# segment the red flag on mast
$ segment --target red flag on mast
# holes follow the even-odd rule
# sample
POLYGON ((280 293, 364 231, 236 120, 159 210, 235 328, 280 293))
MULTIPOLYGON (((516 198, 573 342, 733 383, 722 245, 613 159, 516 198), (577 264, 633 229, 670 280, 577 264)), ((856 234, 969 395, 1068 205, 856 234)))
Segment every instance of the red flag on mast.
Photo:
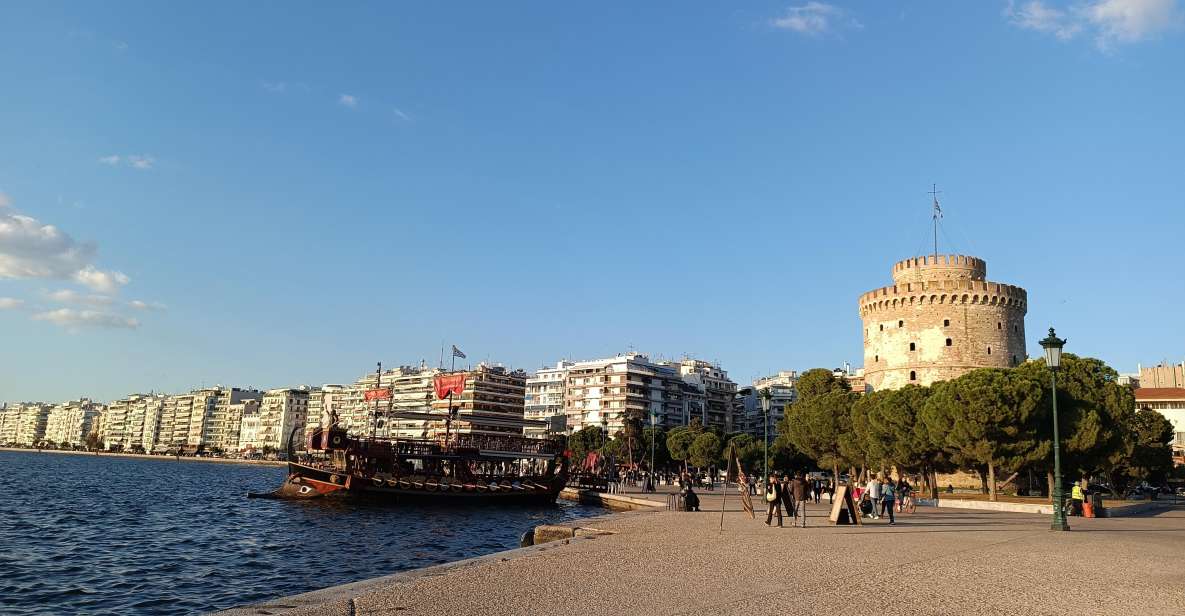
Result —
POLYGON ((439 375, 434 378, 434 387, 437 399, 444 399, 448 397, 451 392, 459 396, 462 394, 467 376, 466 372, 458 374, 439 375))

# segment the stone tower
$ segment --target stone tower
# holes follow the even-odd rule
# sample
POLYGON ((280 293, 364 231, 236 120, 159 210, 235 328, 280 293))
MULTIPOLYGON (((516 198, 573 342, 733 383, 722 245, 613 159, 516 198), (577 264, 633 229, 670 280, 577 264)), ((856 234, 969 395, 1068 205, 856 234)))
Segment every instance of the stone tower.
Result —
POLYGON ((949 380, 975 368, 1015 366, 1026 359, 1024 317, 1027 311, 1027 292, 1021 287, 986 281, 986 262, 978 258, 961 255, 939 255, 911 258, 895 263, 892 273, 894 284, 865 293, 858 300, 864 331, 864 372, 867 385, 874 390, 899 388, 908 384, 929 385, 936 381, 949 380))

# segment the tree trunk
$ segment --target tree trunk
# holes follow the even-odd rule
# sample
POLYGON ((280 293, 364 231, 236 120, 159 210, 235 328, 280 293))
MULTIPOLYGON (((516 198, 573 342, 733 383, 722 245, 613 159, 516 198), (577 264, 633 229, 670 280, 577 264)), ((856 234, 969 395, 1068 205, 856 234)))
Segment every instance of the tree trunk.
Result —
POLYGON ((988 494, 989 492, 987 484, 987 480, 986 475, 983 468, 977 468, 976 471, 980 480, 981 484, 981 494, 988 494))
POLYGON ((997 502, 997 491, 994 461, 988 461, 988 476, 989 496, 989 500, 993 502, 997 502))
POLYGON ((1047 471, 1047 476, 1048 502, 1053 503, 1054 489, 1054 475, 1052 470, 1047 471))

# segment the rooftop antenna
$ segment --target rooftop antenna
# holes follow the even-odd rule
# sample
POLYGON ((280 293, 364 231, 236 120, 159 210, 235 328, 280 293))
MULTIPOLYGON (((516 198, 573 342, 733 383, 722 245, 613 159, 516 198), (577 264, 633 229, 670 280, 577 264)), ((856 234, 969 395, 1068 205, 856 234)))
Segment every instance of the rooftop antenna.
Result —
POLYGON ((932 197, 933 241, 935 262, 937 262, 938 253, 937 242, 937 228, 938 222, 942 217, 942 211, 938 200, 938 196, 943 191, 937 191, 936 184, 932 184, 932 190, 928 192, 932 197))

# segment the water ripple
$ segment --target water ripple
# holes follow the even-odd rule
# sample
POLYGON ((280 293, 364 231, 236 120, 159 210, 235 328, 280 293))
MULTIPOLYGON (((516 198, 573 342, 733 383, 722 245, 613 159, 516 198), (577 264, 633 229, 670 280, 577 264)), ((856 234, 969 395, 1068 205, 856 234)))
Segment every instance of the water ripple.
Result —
POLYGON ((519 535, 530 526, 598 514, 600 510, 567 503, 551 508, 454 511, 439 507, 398 508, 348 503, 296 503, 245 499, 245 493, 269 491, 281 482, 284 470, 274 467, 12 452, 0 452, 0 561, 0 613, 20 612, 23 616, 58 614, 194 614, 516 547, 519 535))

